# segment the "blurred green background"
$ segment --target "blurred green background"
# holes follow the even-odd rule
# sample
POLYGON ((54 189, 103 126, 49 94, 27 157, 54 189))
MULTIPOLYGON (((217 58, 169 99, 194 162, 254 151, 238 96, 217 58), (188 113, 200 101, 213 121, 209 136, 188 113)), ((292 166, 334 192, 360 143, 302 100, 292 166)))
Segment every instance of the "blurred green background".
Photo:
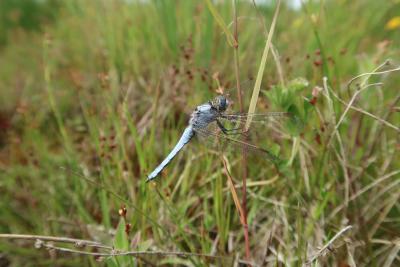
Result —
MULTIPOLYGON (((221 158, 195 141, 178 155, 155 184, 145 184, 146 176, 174 146, 184 128, 191 110, 212 97, 219 86, 230 88, 236 84, 234 51, 205 1, 83 0, 2 0, 0 6, 0 233, 49 235, 94 240, 125 250, 181 251, 226 256, 223 260, 200 257, 181 258, 168 256, 118 257, 101 258, 34 249, 32 241, 0 239, 0 266, 53 266, 100 265, 114 266, 137 265, 231 266, 236 258, 244 259, 243 230, 228 185, 221 158), (126 205, 127 217, 123 219, 117 211, 126 205), (124 230, 128 222, 131 226, 128 235, 124 230)), ((317 259, 321 266, 398 266, 400 225, 399 88, 400 79, 397 71, 362 77, 348 87, 349 80, 362 73, 398 69, 400 54, 400 1, 351 0, 311 1, 296 4, 283 0, 273 40, 276 55, 269 54, 258 103, 257 112, 294 110, 304 124, 297 132, 284 127, 279 137, 266 134, 257 142, 268 146, 287 161, 278 168, 261 159, 249 157, 247 203, 252 262, 261 266, 301 266, 346 225, 354 226, 317 259), (359 110, 346 110, 346 104, 361 90, 353 103, 359 110), (364 87, 369 83, 384 83, 380 86, 364 87)), ((252 94, 252 83, 244 82, 256 77, 276 3, 271 1, 237 1, 239 77, 245 98, 252 94)), ((232 1, 212 1, 230 31, 234 29, 234 6, 232 1)), ((242 167, 239 153, 225 153, 240 194, 242 167)))

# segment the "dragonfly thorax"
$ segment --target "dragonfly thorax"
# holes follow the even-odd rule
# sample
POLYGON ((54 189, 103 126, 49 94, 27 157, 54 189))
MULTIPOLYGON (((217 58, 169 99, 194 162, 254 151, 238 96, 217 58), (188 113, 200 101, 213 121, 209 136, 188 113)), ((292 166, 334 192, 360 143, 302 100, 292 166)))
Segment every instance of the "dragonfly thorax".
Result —
POLYGON ((210 123, 216 120, 216 118, 220 115, 220 111, 217 110, 213 105, 211 101, 209 102, 196 107, 195 111, 191 114, 190 124, 193 125, 194 129, 199 129, 207 127, 209 123, 210 123))

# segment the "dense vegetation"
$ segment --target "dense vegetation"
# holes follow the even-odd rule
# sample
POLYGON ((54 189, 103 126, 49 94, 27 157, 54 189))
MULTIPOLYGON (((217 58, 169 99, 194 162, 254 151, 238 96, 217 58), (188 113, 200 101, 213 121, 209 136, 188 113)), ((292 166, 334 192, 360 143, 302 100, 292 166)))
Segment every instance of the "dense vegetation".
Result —
MULTIPOLYGON (((194 141, 178 156, 155 183, 145 183, 146 176, 172 148, 185 127, 191 109, 215 96, 215 89, 234 87, 239 78, 245 100, 251 96, 276 4, 254 6, 252 1, 238 1, 236 8, 231 1, 213 1, 215 10, 231 33, 235 28, 234 9, 237 13, 238 38, 237 63, 234 51, 215 13, 211 13, 206 1, 80 1, 10 1, 0 2, 0 196, 0 233, 43 235, 94 240, 121 250, 137 251, 188 252, 222 257, 158 255, 98 257, 34 248, 33 241, 0 239, 0 265, 25 266, 67 266, 104 264, 112 266, 166 264, 229 266, 245 259, 245 240, 234 192, 229 183, 231 177, 241 201, 243 169, 247 170, 247 215, 252 265, 299 266, 309 261, 326 266, 398 266, 400 245, 400 161, 399 152, 400 98, 398 70, 400 54, 400 2, 395 0, 307 1, 298 11, 282 3, 272 41, 274 48, 268 56, 256 112, 288 111, 297 115, 302 126, 281 125, 279 130, 259 126, 257 144, 269 148, 284 161, 277 165, 251 155, 244 162, 242 153, 227 151, 223 155, 194 141)), ((99 250, 64 245, 71 249, 94 252, 99 250)), ((38 247, 52 244, 35 242, 38 247)))

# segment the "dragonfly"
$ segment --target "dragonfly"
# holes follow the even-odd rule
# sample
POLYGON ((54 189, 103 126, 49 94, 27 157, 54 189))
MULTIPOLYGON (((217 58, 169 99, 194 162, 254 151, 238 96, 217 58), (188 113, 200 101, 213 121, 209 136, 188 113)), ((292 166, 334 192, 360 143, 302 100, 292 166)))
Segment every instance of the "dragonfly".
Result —
POLYGON ((223 95, 219 95, 206 103, 197 106, 192 113, 188 124, 176 145, 160 164, 147 176, 147 182, 153 180, 159 176, 160 174, 173 159, 196 135, 203 139, 211 137, 218 139, 223 139, 229 143, 240 146, 247 149, 260 152, 266 156, 266 158, 273 162, 277 162, 279 158, 269 151, 265 149, 244 141, 237 138, 232 138, 232 136, 243 135, 247 133, 243 128, 243 124, 250 115, 254 121, 262 122, 266 118, 271 117, 290 116, 290 113, 286 112, 273 112, 261 114, 229 114, 225 112, 230 104, 230 102, 227 97, 223 95), (224 125, 223 121, 227 121, 234 126, 229 128, 224 125), (219 132, 212 130, 212 125, 216 127, 219 132))

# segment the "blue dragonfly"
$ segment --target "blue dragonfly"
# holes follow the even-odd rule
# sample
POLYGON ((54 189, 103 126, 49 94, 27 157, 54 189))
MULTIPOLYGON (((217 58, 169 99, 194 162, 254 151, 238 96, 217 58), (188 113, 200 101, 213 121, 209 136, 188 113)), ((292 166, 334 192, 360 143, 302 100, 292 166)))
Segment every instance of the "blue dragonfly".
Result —
POLYGON ((211 100, 197 107, 192 113, 188 125, 175 146, 162 162, 147 176, 147 182, 156 178, 182 149, 187 144, 192 140, 194 136, 198 136, 202 139, 210 139, 210 138, 222 140, 227 143, 245 148, 246 150, 257 151, 264 155, 269 160, 275 163, 279 161, 279 158, 269 151, 265 149, 244 141, 243 138, 236 138, 248 133, 242 129, 244 129, 243 125, 249 116, 252 116, 252 121, 264 123, 275 117, 287 117, 292 115, 287 112, 272 112, 260 114, 228 114, 226 111, 230 103, 226 96, 220 95, 211 100), (234 127, 227 128, 223 122, 230 122, 228 123, 234 127))

